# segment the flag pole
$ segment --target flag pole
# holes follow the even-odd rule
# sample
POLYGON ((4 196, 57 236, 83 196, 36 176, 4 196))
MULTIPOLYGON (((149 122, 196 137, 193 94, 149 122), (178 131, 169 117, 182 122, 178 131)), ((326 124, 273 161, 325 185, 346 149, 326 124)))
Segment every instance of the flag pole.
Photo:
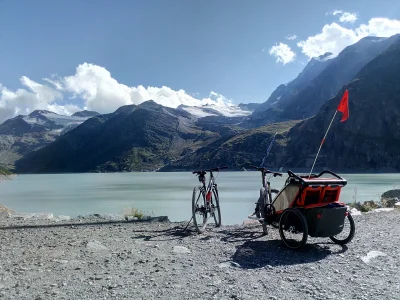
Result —
POLYGON ((314 167, 320 151, 324 142, 328 132, 333 122, 338 111, 336 110, 334 115, 332 119, 324 136, 322 140, 318 151, 315 159, 312 166, 311 170, 309 174, 309 179, 310 177, 314 167))

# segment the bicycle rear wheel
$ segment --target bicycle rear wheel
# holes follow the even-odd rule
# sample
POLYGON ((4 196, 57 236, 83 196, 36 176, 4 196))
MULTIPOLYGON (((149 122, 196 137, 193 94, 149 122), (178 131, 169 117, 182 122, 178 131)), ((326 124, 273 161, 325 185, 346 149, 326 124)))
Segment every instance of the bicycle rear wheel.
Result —
POLYGON ((221 214, 219 200, 218 190, 215 188, 213 188, 213 197, 211 205, 212 205, 213 215, 216 227, 220 227, 221 225, 221 214))
POLYGON ((200 186, 196 186, 193 190, 192 201, 192 212, 193 222, 196 229, 198 233, 202 233, 205 229, 207 222, 207 212, 205 194, 204 188, 200 186))

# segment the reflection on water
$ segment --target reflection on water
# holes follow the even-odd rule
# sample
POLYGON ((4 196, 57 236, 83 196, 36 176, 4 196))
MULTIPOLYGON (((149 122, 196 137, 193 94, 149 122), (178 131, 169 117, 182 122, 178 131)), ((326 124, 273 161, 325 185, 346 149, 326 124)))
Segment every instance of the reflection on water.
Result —
MULTIPOLYGON (((1 203, 14 210, 24 212, 51 212, 57 215, 67 215, 74 216, 95 213, 121 213, 124 208, 135 207, 143 211, 152 212, 156 215, 167 215, 171 221, 183 221, 191 219, 191 198, 193 187, 198 184, 197 177, 190 172, 159 173, 151 172, 147 173, 80 174, 32 175, 19 175, 12 180, 1 183, 1 203)), ((260 174, 256 172, 220 172, 217 178, 222 212, 222 223, 227 225, 241 223, 253 212, 261 184, 260 174)), ((343 175, 349 183, 342 189, 341 202, 353 202, 354 188, 357 187, 357 201, 378 200, 381 193, 400 185, 400 174, 348 174, 343 175)), ((286 178, 271 178, 272 187, 278 189, 282 187, 286 178)))

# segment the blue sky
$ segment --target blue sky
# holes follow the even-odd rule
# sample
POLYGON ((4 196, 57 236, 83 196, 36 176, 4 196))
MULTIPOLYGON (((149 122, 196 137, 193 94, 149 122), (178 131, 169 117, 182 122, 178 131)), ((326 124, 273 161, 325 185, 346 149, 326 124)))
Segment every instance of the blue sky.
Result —
MULTIPOLYGON (((59 79, 76 74, 78 66, 87 63, 106 69, 117 82, 128 87, 144 86, 159 87, 165 86, 175 91, 182 89, 197 99, 208 98, 211 91, 235 103, 264 102, 276 87, 295 78, 309 58, 296 44, 321 33, 324 26, 334 23, 349 30, 354 30, 362 24, 367 24, 373 18, 400 19, 400 0, 357 0, 347 1, 309 0, 305 1, 295 0, 278 1, 256 0, 203 0, 199 1, 181 0, 98 0, 38 1, 0 0, 0 85, 13 93, 22 88, 37 94, 33 85, 37 84, 55 87, 42 79, 57 73, 59 79), (277 58, 268 52, 277 43, 285 43, 296 55, 294 60, 285 64, 277 62, 277 58), (342 14, 331 14, 336 10, 355 14, 357 19, 354 23, 338 21, 342 14), (289 35, 297 35, 295 40, 285 39, 289 35), (22 76, 26 76, 25 84, 21 80, 22 76)), ((53 96, 56 100, 44 100, 48 104, 88 106, 88 95, 84 88, 68 87, 64 84, 53 96), (73 99, 66 97, 67 93, 78 96, 73 99)), ((317 39, 306 47, 313 47, 324 42, 317 39)))

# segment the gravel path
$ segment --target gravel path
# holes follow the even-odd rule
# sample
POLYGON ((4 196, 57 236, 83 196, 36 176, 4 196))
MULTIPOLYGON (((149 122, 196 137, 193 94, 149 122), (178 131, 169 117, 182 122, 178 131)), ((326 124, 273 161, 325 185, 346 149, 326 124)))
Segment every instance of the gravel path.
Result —
POLYGON ((356 225, 356 235, 352 242, 345 247, 331 243, 329 239, 309 239, 306 247, 300 251, 287 250, 281 243, 277 229, 270 229, 268 236, 263 236, 261 226, 256 224, 220 227, 199 235, 190 230, 182 234, 185 223, 153 222, 94 223, 95 220, 73 220, 54 223, 42 220, 29 220, 23 221, 2 217, 0 221, 1 229, 0 258, 0 296, 5 299, 255 299, 400 299, 400 210, 389 212, 369 213, 354 217, 356 225), (370 251, 379 251, 385 254, 369 260, 365 258, 370 251))

